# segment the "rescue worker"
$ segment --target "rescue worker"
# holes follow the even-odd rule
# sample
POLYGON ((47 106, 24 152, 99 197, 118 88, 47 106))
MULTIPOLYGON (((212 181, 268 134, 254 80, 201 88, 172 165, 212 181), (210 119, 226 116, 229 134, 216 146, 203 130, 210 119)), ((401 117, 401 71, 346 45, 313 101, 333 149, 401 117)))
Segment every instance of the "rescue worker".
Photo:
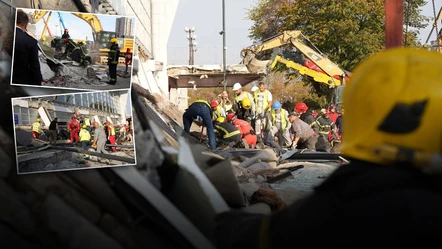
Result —
POLYGON ((194 119, 198 116, 202 118, 203 125, 206 127, 209 141, 209 145, 211 150, 216 150, 216 138, 214 130, 212 121, 213 113, 212 109, 208 102, 204 100, 197 100, 191 104, 187 110, 183 114, 183 118, 184 130, 190 135, 190 128, 192 124, 194 119))
POLYGON ((323 109, 321 111, 322 115, 317 118, 316 121, 317 126, 318 124, 319 132, 319 136, 318 141, 316 145, 316 149, 317 151, 330 152, 331 146, 330 147, 329 136, 330 132, 335 133, 336 133, 336 128, 335 123, 331 120, 329 110, 323 109))
POLYGON ((256 107, 256 111, 255 118, 256 116, 255 127, 254 125, 256 132, 259 136, 263 136, 260 134, 262 134, 261 129, 265 129, 266 123, 266 121, 270 119, 271 118, 267 115, 270 113, 272 105, 272 101, 273 101, 271 92, 266 89, 265 86, 264 82, 259 82, 258 87, 258 89, 254 91, 252 89, 254 96, 254 103, 256 107))
MULTIPOLYGON (((105 133, 103 127, 102 128, 98 122, 95 123, 94 138, 94 144, 96 144, 96 152, 105 154, 109 154, 108 150, 107 152, 105 148, 105 147, 107 140, 107 138, 105 133)), ((101 162, 101 161, 98 157, 98 161, 101 162)))
POLYGON ((91 123, 88 115, 86 115, 84 119, 84 125, 86 125, 86 130, 89 132, 91 132, 91 123))
MULTIPOLYGON (((232 109, 235 113, 240 109, 242 104, 242 100, 245 98, 247 98, 250 100, 254 99, 253 98, 252 94, 251 94, 248 92, 242 90, 242 87, 240 83, 235 83, 233 87, 233 91, 235 91, 236 97, 235 97, 232 109)), ((254 115, 255 113, 255 103, 253 102, 251 102, 251 110, 254 115)))
POLYGON ((27 33, 27 29, 29 21, 28 15, 22 10, 18 9, 16 15, 16 30, 15 36, 13 68, 12 77, 12 83, 20 84, 33 85, 41 85, 43 80, 40 67, 39 54, 39 49, 37 40, 27 33))
POLYGON ((260 89, 256 86, 254 86, 251 88, 251 92, 254 94, 256 90, 260 89))
POLYGON ((125 64, 126 68, 125 69, 125 73, 128 73, 128 65, 132 65, 132 53, 130 49, 131 48, 127 48, 125 56, 125 64))
POLYGON ((225 113, 223 108, 221 108, 221 107, 216 100, 212 100, 210 104, 212 109, 213 116, 212 120, 215 120, 220 117, 226 117, 226 113, 225 113))
POLYGON ((78 142, 79 140, 78 133, 80 129, 80 125, 78 121, 75 116, 76 115, 73 115, 70 122, 69 123, 67 129, 68 127, 68 131, 70 131, 70 143, 78 142))
POLYGON ((289 128, 292 138, 292 142, 291 149, 293 150, 298 149, 303 150, 301 149, 306 149, 310 151, 316 151, 316 146, 315 148, 317 142, 318 136, 309 125, 300 119, 300 114, 296 112, 291 112, 289 115, 289 122, 291 123, 290 130, 289 128))
POLYGON ((329 108, 329 115, 331 119, 334 123, 336 123, 336 119, 337 119, 339 115, 336 111, 335 105, 333 104, 331 104, 329 108))
MULTIPOLYGON (((79 137, 82 147, 83 152, 84 151, 88 151, 88 145, 90 141, 91 137, 90 133, 89 132, 86 128, 87 128, 86 125, 83 125, 81 129, 80 128, 79 137)), ((88 159, 89 157, 89 155, 88 154, 84 154, 85 159, 88 159)))
POLYGON ((58 119, 56 116, 51 122, 49 126, 49 144, 56 144, 58 131, 59 130, 58 119))
POLYGON ((336 120, 336 124, 337 132, 340 138, 342 136, 343 126, 344 107, 341 107, 341 111, 340 114, 336 120))
MULTIPOLYGON (((107 140, 109 141, 111 145, 114 145, 116 141, 116 135, 114 126, 108 121, 106 123, 108 134, 107 140)), ((116 152, 116 147, 110 147, 112 148, 112 152, 116 152)))
POLYGON ((256 149, 257 137, 251 125, 246 121, 237 118, 237 116, 233 113, 229 113, 227 116, 227 121, 233 124, 239 130, 241 135, 241 139, 243 142, 243 146, 248 149, 256 149))
POLYGON ((124 137, 126 134, 126 130, 125 126, 121 125, 120 130, 119 128, 120 137, 124 137))
POLYGON ((268 144, 272 144, 276 136, 280 147, 291 146, 292 142, 289 131, 289 126, 288 113, 285 109, 281 107, 280 101, 274 101, 273 104, 271 114, 271 125, 270 130, 268 136, 266 140, 268 144))
POLYGON ((382 247, 405 248, 413 247, 420 248, 430 247, 439 243, 442 226, 442 177, 440 173, 442 162, 442 117, 439 110, 442 105, 442 56, 435 52, 421 49, 397 48, 376 54, 360 64, 353 73, 351 84, 344 89, 344 101, 347 110, 345 135, 342 142, 342 155, 351 162, 339 167, 318 186, 314 188, 314 192, 292 203, 287 209, 267 215, 234 211, 223 213, 217 217, 216 247, 221 249, 232 248, 250 249, 255 248, 284 248, 295 242, 297 247, 323 247, 352 248, 356 247, 373 248, 382 247), (318 240, 318 230, 323 231, 318 240))
POLYGON ((229 145, 229 147, 233 147, 237 145, 241 140, 241 134, 239 130, 232 124, 228 122, 226 122, 226 118, 224 117, 220 117, 215 120, 214 125, 215 134, 217 135, 217 139, 218 141, 217 146, 220 146, 229 145))
POLYGON ((115 38, 111 38, 110 41, 111 44, 109 53, 108 54, 108 60, 109 72, 110 80, 109 84, 114 85, 116 84, 117 80, 117 66, 119 62, 120 50, 120 49, 118 45, 118 40, 115 38))
POLYGON ((251 100, 248 98, 243 98, 241 102, 240 108, 236 111, 236 115, 238 119, 244 120, 251 124, 253 119, 254 115, 251 110, 251 100))
POLYGON ((65 51, 63 55, 64 58, 71 57, 72 50, 73 51, 78 49, 78 44, 73 41, 72 39, 66 38, 64 41, 66 45, 65 51))
POLYGON ((231 109, 233 105, 229 98, 228 93, 227 91, 223 91, 222 93, 218 95, 219 100, 218 102, 221 107, 222 108, 223 108, 225 113, 228 113, 231 109))
POLYGON ((61 38, 64 39, 70 39, 69 30, 67 29, 65 29, 63 34, 61 38))
POLYGON ((41 120, 42 119, 38 118, 35 120, 37 121, 32 124, 32 138, 38 139, 40 138, 40 134, 42 134, 41 125, 41 120))
POLYGON ((72 50, 71 55, 72 60, 73 60, 85 67, 91 64, 91 57, 89 56, 89 52, 85 42, 83 41, 79 41, 78 43, 77 41, 77 46, 72 50))
POLYGON ((312 129, 318 134, 319 134, 319 128, 316 122, 316 119, 312 112, 304 102, 300 102, 295 105, 295 111, 300 114, 300 119, 311 126, 312 129))

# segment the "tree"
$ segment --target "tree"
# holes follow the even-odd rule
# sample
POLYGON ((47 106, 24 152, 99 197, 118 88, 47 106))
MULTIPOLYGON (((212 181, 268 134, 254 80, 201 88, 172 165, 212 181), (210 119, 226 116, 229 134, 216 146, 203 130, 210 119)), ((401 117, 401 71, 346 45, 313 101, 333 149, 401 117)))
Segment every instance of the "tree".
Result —
MULTIPOLYGON (((301 30, 306 38, 305 43, 312 48, 317 47, 324 55, 341 67, 350 71, 354 69, 357 64, 369 56, 384 49, 385 38, 384 31, 385 21, 384 0, 260 0, 248 13, 248 18, 254 22, 251 28, 249 37, 258 43, 287 30, 301 30)), ((417 36, 420 29, 428 25, 429 18, 421 15, 420 7, 426 4, 425 0, 405 0, 404 17, 404 27, 406 46, 420 46, 417 36)), ((312 86, 319 95, 326 94, 330 91, 326 85, 311 82, 312 86)))

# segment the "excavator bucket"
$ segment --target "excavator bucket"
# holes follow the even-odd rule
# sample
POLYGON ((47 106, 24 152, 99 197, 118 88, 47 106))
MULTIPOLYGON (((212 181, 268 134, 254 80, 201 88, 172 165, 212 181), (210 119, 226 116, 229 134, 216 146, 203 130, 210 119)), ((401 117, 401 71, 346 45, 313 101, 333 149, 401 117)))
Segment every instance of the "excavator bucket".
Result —
POLYGON ((249 72, 254 73, 267 73, 267 67, 271 60, 260 60, 256 59, 255 55, 252 51, 248 50, 246 50, 243 54, 243 59, 241 63, 242 64, 246 65, 247 68, 249 72))

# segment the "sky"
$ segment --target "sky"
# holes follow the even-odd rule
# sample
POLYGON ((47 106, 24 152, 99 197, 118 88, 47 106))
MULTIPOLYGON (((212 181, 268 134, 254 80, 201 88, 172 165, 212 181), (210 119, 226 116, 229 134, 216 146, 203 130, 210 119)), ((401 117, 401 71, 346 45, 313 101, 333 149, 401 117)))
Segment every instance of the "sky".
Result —
MULTIPOLYGON (((61 23, 59 18, 58 13, 60 13, 64 23, 66 27, 69 31, 71 37, 75 40, 93 40, 92 30, 88 23, 81 19, 73 15, 69 12, 53 11, 51 17, 49 21, 49 28, 53 36, 61 36, 64 29, 61 23)), ((117 16, 105 15, 95 14, 100 20, 102 26, 105 31, 115 31, 115 27, 116 19, 121 16, 117 16)), ((36 25, 36 34, 38 38, 40 37, 45 24, 42 18, 36 25)), ((45 15, 44 19, 47 19, 49 13, 45 15)), ((31 12, 34 10, 26 11, 27 12, 31 12)))
MULTIPOLYGON (((222 46, 223 36, 218 34, 222 29, 222 0, 179 0, 179 3, 168 44, 168 64, 173 65, 188 65, 189 51, 188 42, 184 28, 193 26, 196 30, 194 34, 197 36, 197 50, 195 53, 195 64, 222 64, 223 55, 222 46)), ((225 0, 226 26, 226 46, 227 44, 226 58, 227 64, 236 64, 241 61, 240 52, 242 48, 252 45, 254 43, 248 38, 249 32, 249 28, 253 25, 253 21, 247 20, 247 10, 257 5, 258 0, 225 0)), ((427 0, 427 5, 422 8, 422 14, 430 17, 434 16, 431 0, 427 0)), ((424 43, 429 34, 432 24, 429 24, 427 28, 420 30, 419 40, 424 43)), ((436 15, 442 5, 442 0, 435 1, 436 9, 436 15)), ((430 40, 435 40, 434 32, 430 40)), ((442 24, 439 23, 439 29, 442 28, 442 24)))

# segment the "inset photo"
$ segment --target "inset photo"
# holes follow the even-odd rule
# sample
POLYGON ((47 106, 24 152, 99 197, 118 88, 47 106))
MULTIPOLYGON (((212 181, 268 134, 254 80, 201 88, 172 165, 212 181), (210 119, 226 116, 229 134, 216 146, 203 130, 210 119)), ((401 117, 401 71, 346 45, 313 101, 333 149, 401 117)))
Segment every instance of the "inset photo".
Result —
POLYGON ((38 96, 12 99, 15 133, 17 168, 18 174, 92 168, 118 166, 126 166, 136 164, 134 136, 132 118, 132 108, 129 90, 112 91, 38 96))
POLYGON ((22 85, 39 87, 90 90, 107 90, 126 89, 130 88, 132 73, 132 59, 134 47, 135 17, 45 10, 17 8, 16 13, 11 75, 11 85, 22 85))

